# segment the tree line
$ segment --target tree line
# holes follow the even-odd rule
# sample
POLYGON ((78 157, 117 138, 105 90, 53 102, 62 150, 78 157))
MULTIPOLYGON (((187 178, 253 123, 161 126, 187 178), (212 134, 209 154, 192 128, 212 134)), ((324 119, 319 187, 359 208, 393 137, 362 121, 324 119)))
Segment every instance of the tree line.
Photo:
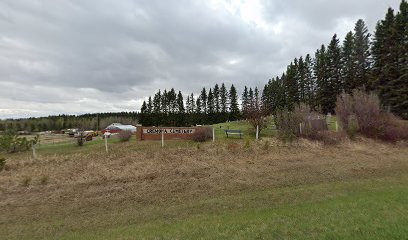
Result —
POLYGON ((220 87, 217 83, 213 88, 211 88, 207 91, 204 87, 198 96, 194 96, 194 92, 187 96, 185 102, 183 95, 179 90, 177 94, 173 87, 169 92, 165 89, 162 93, 160 89, 153 97, 150 96, 147 101, 144 101, 141 108, 140 117, 140 121, 141 125, 160 126, 166 125, 173 126, 189 126, 199 124, 211 124, 219 122, 232 121, 242 118, 241 117, 238 100, 237 90, 233 84, 232 84, 228 90, 223 82, 220 87))
POLYGON ((18 131, 41 132, 41 131, 58 130, 74 128, 79 128, 87 130, 98 130, 103 129, 112 123, 117 122, 124 124, 136 124, 140 114, 136 112, 119 112, 117 113, 109 112, 107 113, 97 113, 78 115, 60 115, 44 117, 30 118, 12 119, 0 120, 0 131, 4 131, 8 129, 12 129, 18 131))
POLYGON ((350 93, 355 89, 360 89, 366 91, 373 91, 379 95, 383 107, 408 120, 408 1, 402 0, 399 11, 395 14, 393 9, 389 8, 384 20, 378 22, 373 37, 369 32, 364 21, 360 19, 355 25, 354 31, 350 31, 341 43, 336 33, 327 46, 323 44, 315 53, 313 58, 310 54, 294 59, 287 67, 286 71, 280 76, 270 79, 264 87, 262 94, 262 102, 265 112, 270 114, 283 109, 292 109, 296 104, 304 103, 310 106, 313 110, 317 110, 323 113, 334 113, 336 96, 342 92, 350 93))
POLYGON ((228 92, 223 83, 219 89, 218 84, 207 92, 204 87, 199 96, 188 95, 184 105, 183 96, 180 90, 177 95, 174 90, 159 92, 142 105, 140 122, 144 125, 165 125, 182 126, 198 124, 209 124, 244 118, 250 118, 250 115, 261 113, 265 116, 284 110, 293 110, 295 106, 304 103, 313 110, 324 114, 335 113, 336 98, 341 92, 352 93, 354 89, 377 93, 384 108, 408 120, 408 1, 402 0, 399 11, 395 14, 393 9, 389 8, 384 20, 378 21, 374 35, 370 34, 365 22, 361 19, 356 22, 354 30, 349 32, 341 42, 336 33, 328 45, 322 44, 313 57, 309 54, 294 59, 281 76, 274 77, 266 83, 261 94, 257 87, 253 88, 244 87, 241 99, 241 108, 239 108, 237 92, 233 84, 228 92))

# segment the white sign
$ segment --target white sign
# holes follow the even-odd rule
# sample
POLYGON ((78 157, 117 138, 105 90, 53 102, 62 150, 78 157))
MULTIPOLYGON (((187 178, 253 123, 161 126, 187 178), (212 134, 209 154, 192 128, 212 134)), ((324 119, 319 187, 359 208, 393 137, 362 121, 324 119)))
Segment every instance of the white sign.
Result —
POLYGON ((165 134, 193 134, 195 131, 195 129, 185 128, 162 128, 164 129, 156 128, 147 128, 149 129, 144 128, 143 130, 143 134, 161 134, 162 132, 165 134))

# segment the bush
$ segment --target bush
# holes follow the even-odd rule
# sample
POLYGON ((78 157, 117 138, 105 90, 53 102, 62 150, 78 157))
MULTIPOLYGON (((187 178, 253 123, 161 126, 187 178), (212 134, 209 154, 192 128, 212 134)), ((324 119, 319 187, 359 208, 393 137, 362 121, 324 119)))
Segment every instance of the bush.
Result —
POLYGON ((120 139, 120 141, 124 142, 129 141, 133 134, 132 131, 128 130, 123 130, 125 131, 120 131, 118 135, 119 139, 120 139))
POLYGON ((279 135, 280 139, 290 142, 301 136, 307 138, 315 136, 319 131, 327 131, 328 129, 325 119, 315 112, 311 111, 309 107, 303 104, 295 107, 294 111, 288 111, 286 110, 277 112, 275 121, 277 126, 279 130, 279 135))
POLYGON ((6 163, 6 159, 4 158, 0 158, 0 173, 4 168, 6 163))
POLYGON ((41 185, 46 185, 48 183, 49 177, 47 175, 43 175, 42 177, 41 175, 40 182, 41 185))
POLYGON ((350 137, 350 138, 354 138, 357 132, 369 138, 377 138, 385 141, 394 142, 404 139, 408 139, 407 133, 408 125, 393 114, 381 111, 379 97, 372 93, 368 94, 359 90, 354 90, 352 95, 344 93, 338 96, 336 104, 336 111, 339 121, 350 137))
POLYGON ((24 176, 21 183, 23 187, 24 186, 26 187, 30 185, 32 178, 29 176, 24 176))
POLYGON ((383 126, 381 130, 380 131, 380 139, 381 139, 388 142, 395 142, 399 140, 408 140, 408 124, 394 115, 390 113, 383 113, 381 117, 382 126, 383 126))
POLYGON ((204 142, 208 140, 208 139, 212 139, 212 128, 210 127, 198 127, 193 134, 192 139, 197 142, 204 142))
POLYGON ((251 147, 250 139, 248 138, 246 139, 245 140, 243 148, 247 150, 249 150, 251 147))
POLYGON ((0 137, 0 152, 14 153, 19 152, 27 151, 31 146, 32 144, 36 144, 39 140, 39 136, 37 135, 33 140, 29 140, 28 141, 26 137, 19 137, 16 132, 12 130, 9 130, 5 132, 5 134, 0 137))
POLYGON ((348 121, 346 131, 350 139, 354 140, 359 130, 358 120, 357 119, 354 115, 350 115, 347 121, 348 121))

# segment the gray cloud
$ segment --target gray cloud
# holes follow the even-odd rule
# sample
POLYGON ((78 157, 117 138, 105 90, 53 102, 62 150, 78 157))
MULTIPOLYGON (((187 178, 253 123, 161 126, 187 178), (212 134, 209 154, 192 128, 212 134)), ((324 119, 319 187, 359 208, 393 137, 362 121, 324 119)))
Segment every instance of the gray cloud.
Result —
POLYGON ((135 1, 127 0, 119 1, 97 0, 80 1, 68 0, 62 1, 40 0, 27 1, 19 0, 4 0, 0 4, 0 118, 36 116, 52 114, 139 110, 142 100, 160 89, 175 87, 186 94, 199 91, 203 87, 211 87, 216 83, 234 83, 240 90, 244 85, 261 86, 272 76, 279 75, 294 57, 311 53, 323 43, 327 43, 335 32, 342 38, 351 29, 358 18, 364 18, 372 31, 377 20, 382 19, 388 6, 397 7, 400 0, 325 1, 321 0, 304 1, 300 0, 286 1, 280 0, 262 1, 258 12, 248 19, 246 15, 247 5, 237 8, 236 4, 228 5, 231 1, 155 1, 147 0, 135 1))

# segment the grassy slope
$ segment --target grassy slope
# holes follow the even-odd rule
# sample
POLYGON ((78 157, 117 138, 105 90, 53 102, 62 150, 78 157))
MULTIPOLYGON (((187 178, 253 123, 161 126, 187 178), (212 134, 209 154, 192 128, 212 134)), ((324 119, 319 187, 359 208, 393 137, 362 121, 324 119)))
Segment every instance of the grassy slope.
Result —
POLYGON ((377 179, 373 181, 365 180, 276 189, 259 192, 251 192, 209 199, 188 205, 176 207, 170 210, 162 209, 162 217, 139 225, 118 226, 109 228, 71 233, 65 233, 55 236, 60 239, 154 239, 158 238, 173 239, 314 239, 405 239, 408 235, 408 187, 408 176, 397 178, 377 179), (188 211, 196 208, 201 209, 202 213, 189 215, 179 219, 166 219, 166 215, 173 211, 188 211))
MULTIPOLYGON (((181 199, 181 201, 165 201, 159 204, 148 205, 138 202, 130 203, 125 200, 123 206, 117 205, 109 206, 103 205, 85 210, 83 214, 63 217, 43 216, 40 211, 31 225, 25 224, 2 228, 1 223, 5 221, 0 216, 0 238, 15 239, 162 239, 317 239, 405 239, 408 235, 408 173, 405 163, 400 171, 388 172, 384 175, 369 175, 357 179, 345 177, 345 180, 336 179, 328 183, 307 184, 284 187, 258 186, 255 190, 245 189, 223 192, 221 196, 215 194, 197 199, 181 199), (73 222, 83 223, 87 227, 78 228, 73 222)), ((62 144, 44 145, 37 151, 45 156, 59 158, 69 154, 76 156, 82 154, 94 155, 98 151, 103 151, 103 141, 88 142, 85 147, 79 148, 72 144, 62 144)), ((216 129, 217 139, 225 139, 224 129, 243 129, 246 138, 255 136, 249 126, 241 121, 215 125, 216 129)), ((159 142, 150 142, 143 145, 130 144, 133 151, 158 151, 159 142)), ((165 146, 170 149, 185 149, 186 142, 177 141, 173 142, 169 141, 165 146)), ((122 144, 113 139, 110 143, 112 148, 120 148, 122 144)), ((356 153, 364 150, 356 149, 356 153)), ((249 167, 250 172, 256 170, 249 167)), ((96 155, 101 158, 103 154, 96 155)), ((266 130, 263 134, 269 134, 266 130)), ((191 146, 195 143, 187 143, 191 146)))

